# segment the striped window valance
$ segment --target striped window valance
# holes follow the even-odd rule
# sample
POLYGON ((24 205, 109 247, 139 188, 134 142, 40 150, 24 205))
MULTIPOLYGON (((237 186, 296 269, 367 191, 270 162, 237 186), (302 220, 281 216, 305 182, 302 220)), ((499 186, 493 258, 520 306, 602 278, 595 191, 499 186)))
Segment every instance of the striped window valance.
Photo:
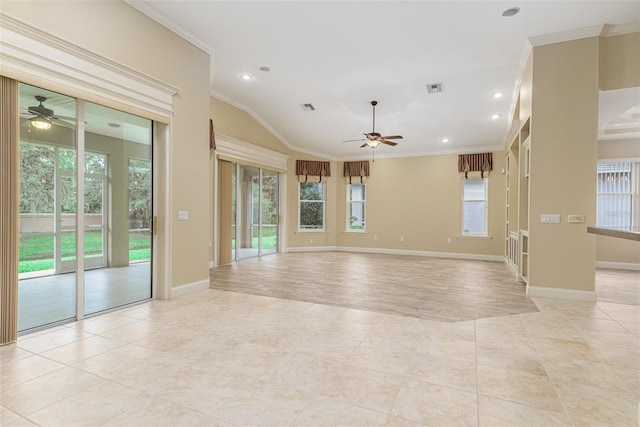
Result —
POLYGON ((327 177, 331 176, 330 167, 330 162, 324 161, 296 160, 296 174, 300 182, 326 182, 327 177))
POLYGON ((355 161, 353 162, 344 162, 343 174, 347 179, 348 183, 351 184, 352 182, 363 183, 365 182, 370 173, 369 161, 355 161))
POLYGON ((468 172, 480 172, 484 179, 484 175, 492 170, 492 153, 488 153, 461 154, 458 158, 458 172, 465 174, 465 178, 468 178, 468 172))

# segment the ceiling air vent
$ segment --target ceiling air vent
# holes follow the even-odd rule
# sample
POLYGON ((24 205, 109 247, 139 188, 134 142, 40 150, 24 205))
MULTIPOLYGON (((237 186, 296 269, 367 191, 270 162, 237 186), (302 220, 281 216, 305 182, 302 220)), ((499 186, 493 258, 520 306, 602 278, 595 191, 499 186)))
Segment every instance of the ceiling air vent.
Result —
POLYGON ((428 93, 431 94, 439 93, 443 91, 443 82, 440 82, 436 83, 430 83, 426 85, 428 93))
POLYGON ((301 104, 301 107, 306 111, 314 111, 315 109, 315 108, 312 104, 308 103, 304 104, 301 104))

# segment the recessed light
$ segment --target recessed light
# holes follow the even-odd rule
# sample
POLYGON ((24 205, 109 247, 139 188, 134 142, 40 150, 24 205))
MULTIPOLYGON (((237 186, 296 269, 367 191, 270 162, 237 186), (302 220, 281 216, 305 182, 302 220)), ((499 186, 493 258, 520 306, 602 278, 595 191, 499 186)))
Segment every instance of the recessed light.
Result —
POLYGON ((447 137, 441 139, 442 143, 448 143, 450 141, 449 138, 445 138, 447 137))
POLYGON ((254 79, 252 78, 254 77, 247 73, 244 73, 240 75, 240 78, 245 81, 248 81, 254 79))
POLYGON ((499 99, 500 98, 503 96, 503 93, 499 92, 495 92, 497 93, 494 93, 493 98, 499 99))
POLYGON ((493 114, 491 117, 491 119, 496 120, 500 118, 502 116, 499 114, 493 114))
POLYGON ((259 70, 265 72, 267 72, 271 70, 269 67, 265 66, 261 66, 260 68, 259 66, 259 70))
POLYGON ((521 8, 516 7, 512 7, 504 11, 502 14, 503 17, 511 17, 519 13, 520 9, 521 8))

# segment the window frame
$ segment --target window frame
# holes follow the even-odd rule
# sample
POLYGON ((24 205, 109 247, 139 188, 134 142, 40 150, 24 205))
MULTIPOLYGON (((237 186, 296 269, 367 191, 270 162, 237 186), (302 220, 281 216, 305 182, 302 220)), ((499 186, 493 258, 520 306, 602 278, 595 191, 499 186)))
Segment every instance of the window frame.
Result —
POLYGON ((366 206, 367 184, 363 182, 364 183, 348 183, 346 189, 346 222, 345 226, 347 232, 362 233, 366 233, 366 206), (351 223, 350 219, 351 207, 353 203, 362 204, 362 215, 363 219, 362 224, 362 228, 351 228, 351 223), (363 193, 364 195, 363 200, 353 201, 350 196, 351 196, 351 187, 355 185, 356 186, 363 186, 363 193))
POLYGON ((297 214, 298 222, 298 232, 311 233, 317 233, 326 231, 326 182, 298 182, 298 216, 297 214), (322 228, 303 228, 300 223, 301 217, 301 211, 302 203, 322 203, 322 228), (301 200, 301 184, 322 184, 322 200, 301 200))
MULTIPOLYGON (((630 192, 598 192, 598 176, 601 172, 596 171, 596 217, 595 224, 597 227, 610 228, 612 226, 600 225, 598 215, 598 199, 600 195, 622 195, 626 194, 631 197, 630 206, 631 204, 630 219, 630 230, 637 230, 640 225, 640 158, 636 157, 629 158, 607 159, 599 159, 597 165, 606 164, 624 164, 626 163, 630 165, 630 192)), ((627 229, 616 228, 627 231, 627 229)))
POLYGON ((482 178, 461 178, 461 210, 460 235, 463 237, 489 237, 489 193, 489 180, 487 176, 482 178), (484 232, 480 233, 468 232, 464 230, 465 218, 465 202, 476 202, 480 201, 484 202, 484 232), (465 200, 465 182, 469 181, 482 181, 484 184, 484 199, 473 199, 465 200))

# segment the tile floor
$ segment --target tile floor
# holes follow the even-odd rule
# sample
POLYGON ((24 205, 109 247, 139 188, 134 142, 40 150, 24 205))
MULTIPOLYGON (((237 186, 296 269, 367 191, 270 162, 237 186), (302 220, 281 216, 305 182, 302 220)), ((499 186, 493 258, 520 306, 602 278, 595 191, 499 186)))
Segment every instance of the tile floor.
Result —
POLYGON ((250 426, 257 425, 294 426, 335 425, 346 426, 450 426, 520 426, 589 425, 636 426, 640 394, 640 307, 632 305, 534 299, 540 311, 450 323, 210 289, 167 301, 155 301, 22 337, 17 344, 0 347, 0 425, 89 426, 250 426))

